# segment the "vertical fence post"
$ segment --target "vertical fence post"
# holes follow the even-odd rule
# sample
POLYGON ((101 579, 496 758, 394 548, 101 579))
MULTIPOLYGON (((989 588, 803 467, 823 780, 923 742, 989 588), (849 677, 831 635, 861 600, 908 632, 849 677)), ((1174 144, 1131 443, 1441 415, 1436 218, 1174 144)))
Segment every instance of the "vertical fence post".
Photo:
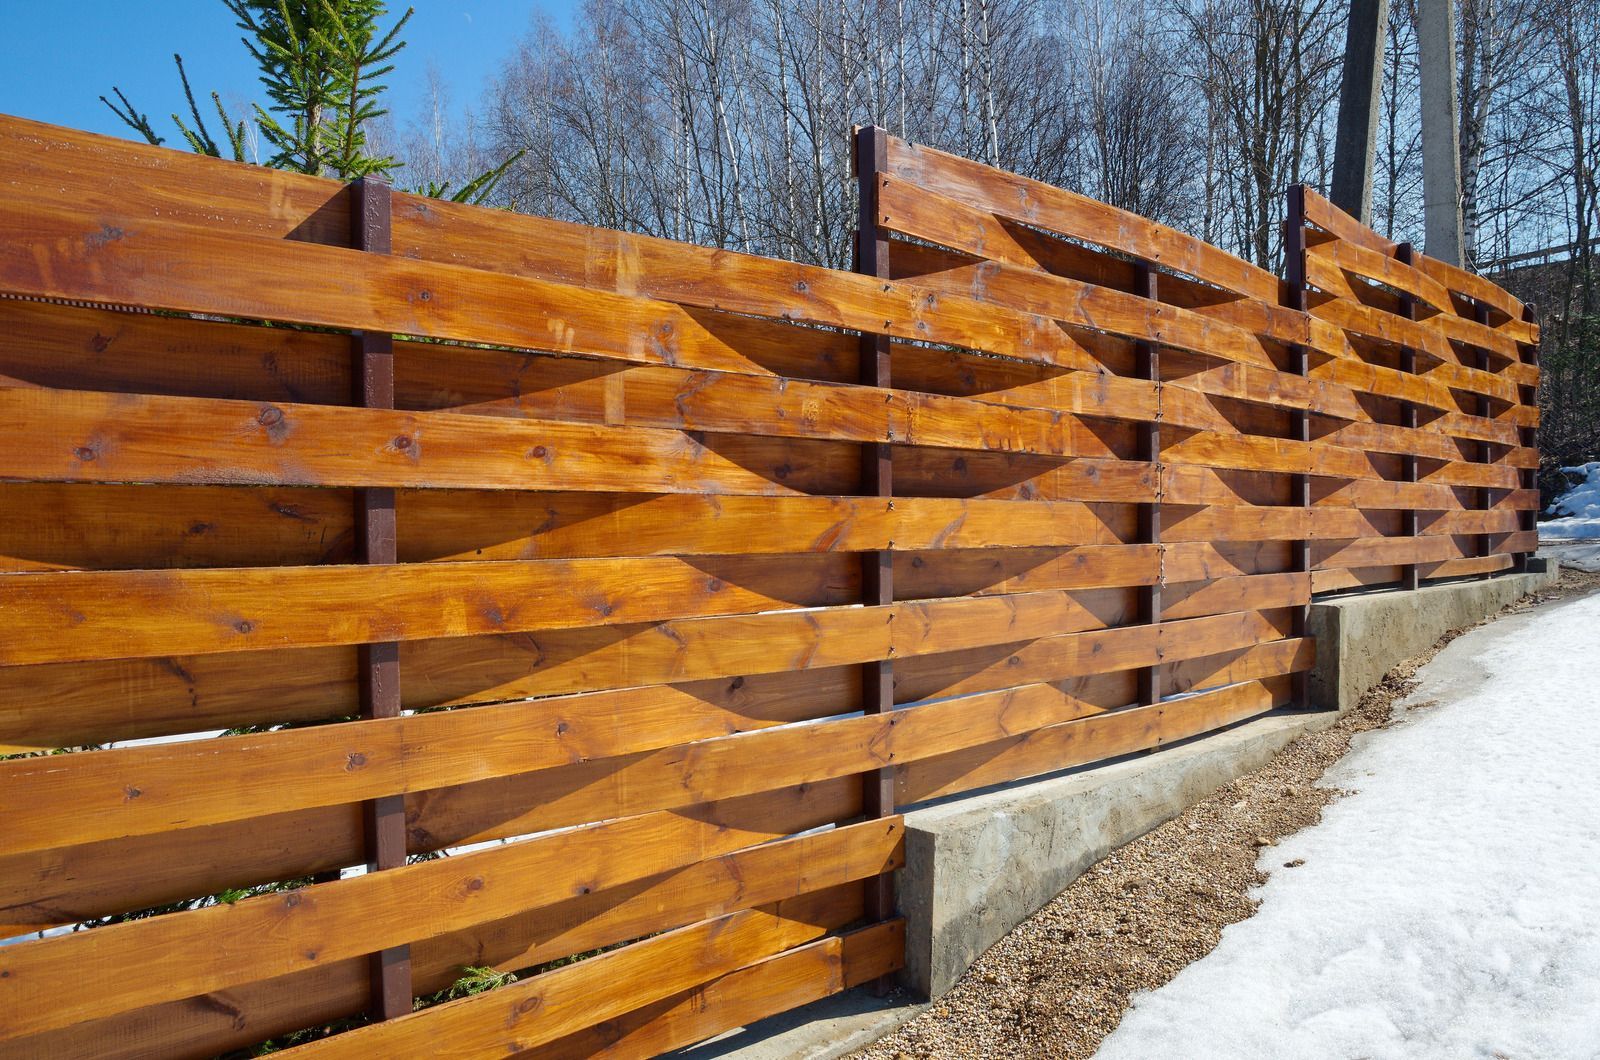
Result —
MULTIPOLYGON (((1417 507, 1413 501, 1402 508, 1402 533, 1414 542, 1420 532, 1417 507)), ((1413 451, 1401 456, 1402 482, 1413 483, 1418 482, 1418 458, 1413 451)), ((1401 589, 1414 590, 1419 587, 1419 564, 1412 562, 1402 567, 1401 589)), ((1402 426, 1414 431, 1418 425, 1417 405, 1409 401, 1400 401, 1402 426)), ((1419 318, 1418 298, 1408 293, 1401 293, 1400 300, 1402 315, 1413 322, 1419 318)), ((1416 374, 1416 350, 1409 346, 1401 346, 1399 370, 1409 375, 1416 374)), ((1408 266, 1415 266, 1416 251, 1412 243, 1400 243, 1396 252, 1397 260, 1408 266)))
MULTIPOLYGON (((1308 313, 1306 275, 1306 187, 1296 183, 1288 189, 1286 226, 1284 234, 1285 278, 1289 308, 1308 313)), ((1294 474, 1291 479, 1291 502, 1306 512, 1308 536, 1314 532, 1315 511, 1312 506, 1310 474, 1294 474)), ((1292 571, 1305 573, 1309 589, 1312 575, 1311 540, 1309 536, 1292 541, 1292 571)), ((1290 431, 1292 439, 1304 443, 1308 452, 1311 436, 1310 409, 1293 409, 1291 413, 1290 431)), ((1309 358, 1306 345, 1294 344, 1289 347, 1289 372, 1302 377, 1309 377, 1309 358)), ((1294 705, 1301 708, 1310 708, 1309 674, 1302 670, 1294 673, 1292 691, 1294 705)), ((1298 639, 1308 635, 1309 605, 1294 608, 1291 634, 1298 639)))
MULTIPOLYGON (((1494 490, 1486 486, 1477 490, 1477 503, 1480 510, 1487 512, 1492 510, 1494 502, 1494 490)), ((1487 441, 1480 441, 1477 447, 1479 463, 1493 465, 1495 458, 1495 445, 1487 441)), ((1480 557, 1489 557, 1492 551, 1492 538, 1488 533, 1475 535, 1475 552, 1480 557)), ((1491 398, 1478 393, 1475 402, 1477 416, 1488 420, 1492 415, 1491 398)), ((1488 307, 1482 303, 1475 301, 1474 320, 1485 327, 1490 327, 1490 315, 1488 307)), ((1486 373, 1490 370, 1490 357, 1487 349, 1479 348, 1474 358, 1474 367, 1486 373)), ((1478 576, 1478 580, 1487 580, 1493 576, 1493 571, 1483 571, 1478 576)))
MULTIPOLYGON (((1138 670, 1138 698, 1140 706, 1159 703, 1163 696, 1163 669, 1160 659, 1160 624, 1162 617, 1162 584, 1165 576, 1161 542, 1161 508, 1164 483, 1160 463, 1160 375, 1158 348, 1151 342, 1140 340, 1135 343, 1134 376, 1151 381, 1157 389, 1157 414, 1138 435, 1138 458, 1151 464, 1154 471, 1155 493, 1150 503, 1139 505, 1138 532, 1140 541, 1154 546, 1157 555, 1155 581, 1140 592, 1139 621, 1155 630, 1158 662, 1138 670)), ((1137 267, 1134 293, 1153 302, 1159 301, 1158 274, 1149 264, 1139 262, 1137 267)))
MULTIPOLYGON (((888 235, 879 224, 878 176, 887 169, 887 131, 877 126, 864 126, 854 130, 853 165, 858 186, 858 221, 854 251, 855 271, 887 280, 890 276, 888 235)), ((893 511, 892 452, 887 440, 861 446, 861 494, 881 498, 888 510, 893 511)), ((865 606, 884 606, 894 603, 891 549, 862 553, 861 558, 863 601, 865 606)), ((859 350, 859 383, 884 389, 891 385, 890 340, 884 334, 862 332, 859 350)), ((894 709, 893 660, 883 659, 863 665, 862 707, 866 714, 886 714, 894 709)), ((894 814, 894 777, 892 768, 884 767, 864 775, 864 813, 870 819, 894 814)), ((869 892, 867 915, 872 920, 886 920, 896 915, 892 875, 876 876, 869 892)), ((880 994, 888 989, 887 977, 876 984, 880 994)))
MULTIPOLYGON (((352 402, 365 408, 394 409, 395 384, 392 335, 363 331, 352 334, 352 402)), ((395 492, 392 488, 368 488, 355 490, 356 561, 371 564, 394 564, 397 560, 395 492)), ((397 717, 401 712, 398 642, 362 644, 357 648, 360 709, 363 718, 397 717)), ((363 808, 368 871, 380 871, 405 865, 407 853, 403 795, 390 795, 368 801, 363 808)), ((351 184, 352 246, 361 251, 384 254, 391 253, 391 190, 384 179, 368 176, 351 184)), ((374 953, 371 958, 372 1016, 378 1019, 391 1019, 412 1011, 412 979, 409 946, 403 945, 374 953)))
MULTIPOLYGON (((1519 530, 1525 533, 1537 531, 1537 507, 1519 509, 1519 530)), ((1522 425, 1518 429, 1519 443, 1523 447, 1538 451, 1537 427, 1522 425)), ((1538 490, 1539 467, 1519 469, 1519 482, 1523 490, 1538 490)), ((1538 408, 1538 387, 1518 384, 1519 405, 1538 408)), ((1520 551, 1515 554, 1515 569, 1519 572, 1527 571, 1529 552, 1520 551)), ((1536 315, 1533 305, 1524 305, 1521 319, 1531 324, 1536 322, 1536 315)), ((1528 351, 1529 363, 1537 366, 1539 362, 1539 347, 1536 342, 1528 351)))

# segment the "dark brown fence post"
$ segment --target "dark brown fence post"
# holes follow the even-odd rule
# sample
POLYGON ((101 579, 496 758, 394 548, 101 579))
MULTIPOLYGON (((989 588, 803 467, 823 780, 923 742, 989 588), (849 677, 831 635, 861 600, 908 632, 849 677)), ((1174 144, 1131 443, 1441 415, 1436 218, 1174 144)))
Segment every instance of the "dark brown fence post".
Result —
MULTIPOLYGON (((1284 235, 1285 275, 1289 307, 1302 312, 1308 312, 1305 253, 1306 187, 1301 183, 1288 188, 1287 223, 1284 235)), ((1314 519, 1309 474, 1294 474, 1291 479, 1291 502, 1306 511, 1308 521, 1314 519)), ((1306 573, 1308 588, 1312 575, 1311 539, 1307 537, 1292 542, 1292 570, 1306 573)), ((1311 438, 1309 409, 1296 409, 1291 412, 1290 437, 1309 446, 1311 438)), ((1309 376, 1309 357, 1305 345, 1290 345, 1288 371, 1303 378, 1309 376)), ((1309 675, 1302 669, 1293 675, 1293 699, 1297 707, 1310 708, 1309 675)), ((1308 634, 1309 605, 1294 609, 1292 636, 1302 638, 1308 634)), ((1314 529, 1308 525, 1308 534, 1314 529)))
MULTIPOLYGON (((363 331, 352 334, 352 402, 365 408, 394 409, 395 385, 392 335, 363 331)), ((371 564, 397 563, 395 492, 392 488, 370 488, 355 490, 356 561, 371 564)), ((358 675, 361 713, 363 718, 388 718, 400 715, 399 646, 395 641, 358 646, 358 675)), ((391 190, 382 178, 366 177, 351 184, 352 245, 358 250, 384 254, 391 253, 391 190)), ((403 795, 391 795, 369 801, 363 809, 369 872, 404 866, 407 854, 403 795)), ((372 1015, 379 1019, 391 1019, 412 1011, 412 979, 409 946, 401 945, 371 955, 372 1015)))
MULTIPOLYGON (((1162 585, 1164 574, 1161 558, 1161 510, 1163 482, 1160 465, 1160 403, 1158 399, 1156 418, 1146 423, 1138 439, 1138 458, 1151 463, 1155 473, 1155 494, 1150 503, 1139 505, 1139 541, 1154 545, 1157 555, 1156 580, 1140 592, 1139 621, 1156 629, 1157 663, 1141 668, 1138 674, 1138 696, 1140 705, 1158 704, 1163 697, 1162 666, 1159 660, 1160 626, 1162 615, 1162 585)), ((1139 340, 1135 345, 1134 377, 1151 381, 1160 390, 1159 356, 1155 344, 1139 340)), ((1135 293, 1153 302, 1158 301, 1158 273, 1149 265, 1140 261, 1137 267, 1135 293)))
MULTIPOLYGON (((866 126, 855 129, 853 163, 858 185, 858 221, 855 246, 855 271, 887 280, 890 276, 888 234, 879 226, 878 175, 887 169, 887 132, 878 126, 866 126)), ((889 509, 893 510, 892 453, 887 441, 862 445, 860 493, 881 498, 889 509)), ((884 606, 894 603, 891 549, 861 554, 863 602, 866 606, 884 606)), ((884 388, 891 386, 890 341, 884 334, 863 332, 859 350, 859 380, 862 385, 884 388)), ((883 714, 894 710, 893 661, 886 659, 863 664, 862 707, 866 714, 883 714)), ((895 812, 893 768, 884 767, 864 775, 864 811, 867 818, 889 817, 895 812)), ((878 875, 870 889, 867 914, 873 920, 886 920, 896 915, 892 875, 878 875)), ((888 988, 887 978, 877 983, 880 993, 888 988)))
MULTIPOLYGON (((1538 508, 1519 509, 1519 531, 1536 533, 1538 508)), ((1538 427, 1522 425, 1519 429, 1520 446, 1538 451, 1538 427)), ((1539 467, 1520 469, 1519 479, 1522 490, 1538 490, 1539 467)), ((1519 403, 1524 406, 1538 408, 1538 387, 1518 384, 1519 403)), ((1529 552, 1519 551, 1515 556, 1515 569, 1520 572, 1527 570, 1529 552)), ((1537 324, 1535 309, 1532 305, 1524 305, 1521 319, 1531 324, 1537 324)), ((1528 363, 1538 366, 1539 362, 1539 345, 1535 343, 1528 348, 1528 363)))
MULTIPOLYGON (((1495 458, 1495 445, 1487 441, 1480 441, 1477 447, 1478 462, 1487 465, 1493 465, 1495 458)), ((1477 491, 1477 503, 1480 510, 1487 512, 1493 509, 1495 491, 1486 485, 1477 491)), ((1492 554, 1492 538, 1488 533, 1475 535, 1475 553, 1482 558, 1492 554)), ((1491 398, 1479 393, 1475 399, 1476 415, 1487 420, 1493 416, 1491 398)), ((1490 327, 1490 315, 1488 307, 1480 302, 1474 302, 1474 320, 1485 327, 1490 327)), ((1474 358, 1474 367, 1486 373, 1490 372, 1490 355, 1486 349, 1479 348, 1474 358)), ((1492 571, 1483 571, 1477 576, 1477 580, 1487 580, 1494 576, 1492 571)))
MULTIPOLYGON (((1419 530, 1418 511, 1414 504, 1408 504, 1402 511, 1402 533, 1413 540, 1417 538, 1419 530)), ((1415 453, 1409 452, 1401 456, 1402 481, 1412 483, 1418 482, 1418 459, 1415 453)), ((1419 588, 1419 565, 1415 562, 1403 565, 1401 587, 1405 591, 1419 588)), ((1400 401, 1402 426, 1414 431, 1418 425, 1417 405, 1409 401, 1400 401)), ((1401 293, 1400 299, 1401 314, 1415 322, 1419 317, 1418 298, 1408 293, 1401 293)), ((1399 370, 1410 375, 1416 373, 1416 350, 1409 346, 1401 346, 1399 370)), ((1416 253, 1413 243, 1400 243, 1396 251, 1396 259, 1407 266, 1415 266, 1416 253)))

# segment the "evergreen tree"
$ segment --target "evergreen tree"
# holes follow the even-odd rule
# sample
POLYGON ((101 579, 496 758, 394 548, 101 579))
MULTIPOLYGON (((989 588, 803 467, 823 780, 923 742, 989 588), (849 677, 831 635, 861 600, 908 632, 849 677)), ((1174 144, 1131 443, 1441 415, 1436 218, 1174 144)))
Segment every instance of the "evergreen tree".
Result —
MULTIPOLYGON (((387 175, 403 165, 391 156, 370 151, 366 133, 369 124, 386 113, 378 99, 387 87, 383 79, 394 70, 393 58, 406 46, 399 34, 413 13, 409 7, 386 31, 381 25, 388 11, 384 0, 222 0, 244 34, 241 40, 258 67, 269 106, 253 105, 255 126, 273 152, 264 165, 350 181, 368 175, 387 175)), ((188 121, 175 112, 170 116, 191 151, 221 158, 224 147, 235 161, 246 161, 246 121, 231 121, 215 91, 210 96, 224 133, 221 145, 211 134, 193 93, 179 54, 174 56, 189 113, 188 121)), ((99 97, 119 118, 153 145, 164 144, 146 115, 137 110, 118 87, 113 89, 118 102, 99 97)), ((456 201, 482 202, 513 161, 514 156, 449 196, 456 201)), ((425 192, 443 198, 449 188, 429 185, 425 192)))

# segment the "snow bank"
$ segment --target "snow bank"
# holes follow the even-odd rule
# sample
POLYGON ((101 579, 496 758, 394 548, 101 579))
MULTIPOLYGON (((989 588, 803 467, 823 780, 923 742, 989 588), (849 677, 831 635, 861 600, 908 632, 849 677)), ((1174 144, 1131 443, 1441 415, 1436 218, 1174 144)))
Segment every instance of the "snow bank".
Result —
POLYGON ((1600 460, 1575 467, 1561 469, 1567 476, 1580 479, 1573 488, 1555 500, 1547 511, 1549 515, 1558 516, 1539 525, 1541 539, 1577 539, 1600 538, 1600 460))
POLYGON ((1489 627, 1462 640, 1452 656, 1484 670, 1440 706, 1412 708, 1394 728, 1358 739, 1356 749, 1331 771, 1327 783, 1359 792, 1330 806, 1322 823, 1263 851, 1262 865, 1272 874, 1257 916, 1226 929, 1218 948, 1159 990, 1141 996, 1098 1055, 1103 1058, 1456 1057, 1600 1057, 1600 774, 1592 757, 1600 735, 1600 693, 1593 662, 1600 596, 1541 612, 1513 627, 1489 627))
POLYGON ((1546 514, 1558 516, 1538 524, 1541 546, 1564 566, 1600 573, 1600 460, 1575 467, 1560 469, 1577 484, 1553 502, 1546 514))

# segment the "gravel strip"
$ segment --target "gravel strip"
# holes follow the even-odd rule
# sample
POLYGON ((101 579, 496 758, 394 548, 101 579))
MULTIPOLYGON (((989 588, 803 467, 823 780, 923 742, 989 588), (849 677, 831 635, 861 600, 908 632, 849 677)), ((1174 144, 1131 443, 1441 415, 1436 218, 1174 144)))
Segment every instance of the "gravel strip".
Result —
MULTIPOLYGON (((1090 1057, 1120 1020, 1134 993, 1159 987, 1215 947, 1225 926, 1253 915, 1256 904, 1249 893, 1268 878, 1256 865, 1262 849, 1319 820, 1323 807, 1342 793, 1316 785, 1328 767, 1348 751, 1353 735, 1387 725, 1394 704, 1416 688, 1415 671, 1466 628, 1447 633, 1432 649, 1396 667, 1332 728, 1300 737, 1262 768, 1239 779, 1095 865, 1055 899, 986 952, 943 999, 903 1027, 855 1056, 868 1060, 905 1060, 912 1057, 1090 1057)), ((1565 571, 1559 584, 1506 608, 1508 614, 1549 600, 1600 590, 1600 575, 1565 571)), ((1280 868, 1291 872, 1300 862, 1287 861, 1280 868)))

